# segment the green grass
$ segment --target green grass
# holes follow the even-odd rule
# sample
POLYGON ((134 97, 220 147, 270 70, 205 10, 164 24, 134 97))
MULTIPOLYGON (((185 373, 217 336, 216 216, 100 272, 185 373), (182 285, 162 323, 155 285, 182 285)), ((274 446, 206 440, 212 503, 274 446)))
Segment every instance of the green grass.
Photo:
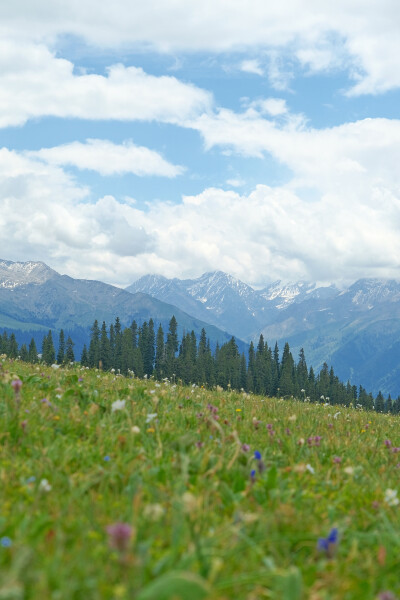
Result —
POLYGON ((384 445, 385 438, 400 447, 399 417, 326 406, 309 404, 125 378, 78 368, 56 369, 3 360, 0 370, 0 599, 127 599, 150 600, 243 599, 309 600, 376 599, 384 590, 399 596, 400 506, 385 503, 386 489, 400 490, 400 455, 384 445), (133 529, 126 551, 112 549, 106 527, 118 522, 128 523, 133 529), (331 558, 316 549, 319 537, 326 537, 335 526, 340 538, 331 558), (18 376, 23 381, 19 409, 11 382, 18 376), (125 408, 112 413, 112 402, 125 399, 125 408), (265 469, 260 473, 254 451, 260 451, 265 469), (321 436, 320 445, 308 445, 309 436, 321 436), (247 452, 242 449, 242 443, 251 446, 247 452), (158 417, 145 423, 154 412, 158 417), (52 489, 45 490, 44 478, 52 489), (250 472, 256 470, 253 482, 250 472))

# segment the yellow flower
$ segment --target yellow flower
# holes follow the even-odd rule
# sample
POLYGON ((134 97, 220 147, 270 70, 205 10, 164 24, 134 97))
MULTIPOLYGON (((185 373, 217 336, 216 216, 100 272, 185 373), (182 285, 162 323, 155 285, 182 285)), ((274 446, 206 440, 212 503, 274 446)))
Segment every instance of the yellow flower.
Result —
POLYGON ((155 431, 155 429, 151 427, 147 429, 147 432, 150 433, 154 433, 155 431))
POLYGON ((237 407, 236 412, 240 412, 243 410, 239 408, 238 409, 237 407))

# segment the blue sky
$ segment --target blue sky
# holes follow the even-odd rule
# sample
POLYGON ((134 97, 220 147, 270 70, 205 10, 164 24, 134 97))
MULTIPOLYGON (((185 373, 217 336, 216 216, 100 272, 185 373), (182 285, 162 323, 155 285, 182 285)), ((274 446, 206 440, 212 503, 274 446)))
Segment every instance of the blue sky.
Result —
POLYGON ((361 277, 400 277, 400 115, 400 8, 396 0, 365 1, 284 0, 276 6, 257 0, 245 4, 231 1, 150 0, 145 4, 124 0, 109 3, 86 0, 63 2, 18 0, 0 6, 0 258, 15 260, 42 260, 57 270, 75 277, 97 278, 123 287, 145 273, 160 273, 169 277, 193 277, 218 268, 257 286, 274 279, 345 283, 361 277))

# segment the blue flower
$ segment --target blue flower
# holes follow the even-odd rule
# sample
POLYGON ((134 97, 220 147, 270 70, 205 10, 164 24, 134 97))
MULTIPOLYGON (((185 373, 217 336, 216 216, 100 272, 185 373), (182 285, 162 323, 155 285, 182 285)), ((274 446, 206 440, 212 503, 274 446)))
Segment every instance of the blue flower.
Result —
POLYGON ((317 546, 319 551, 323 552, 330 558, 332 557, 336 549, 338 541, 338 528, 332 528, 329 534, 326 538, 319 538, 317 546))
POLYGON ((0 545, 5 548, 8 548, 12 546, 12 541, 9 537, 5 536, 0 539, 0 545))
POLYGON ((256 471, 257 470, 253 469, 250 474, 250 478, 252 483, 256 482, 255 481, 256 475, 256 471))
POLYGON ((106 455, 104 458, 104 462, 105 461, 107 462, 111 460, 110 456, 106 455))
POLYGON ((260 460, 261 460, 262 456, 260 452, 257 449, 254 453, 254 455, 255 459, 260 460))

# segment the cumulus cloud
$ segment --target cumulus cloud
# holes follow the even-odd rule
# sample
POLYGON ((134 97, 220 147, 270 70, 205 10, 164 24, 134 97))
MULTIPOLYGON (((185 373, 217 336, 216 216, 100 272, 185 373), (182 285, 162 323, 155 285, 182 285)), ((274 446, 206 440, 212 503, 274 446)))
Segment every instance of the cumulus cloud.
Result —
POLYGON ((212 99, 209 93, 190 84, 184 83, 171 76, 162 76, 158 77, 145 73, 141 68, 116 64, 109 67, 106 76, 95 74, 76 74, 72 62, 58 58, 43 45, 30 43, 2 40, 0 44, 0 127, 23 124, 29 119, 45 116, 70 117, 85 119, 142 120, 178 123, 183 119, 192 117, 209 109, 212 99))
MULTIPOLYGON (((296 57, 300 63, 313 71, 325 71, 334 68, 345 68, 355 80, 350 92, 354 95, 383 92, 400 86, 399 58, 400 54, 400 13, 397 0, 389 0, 379 3, 374 0, 364 0, 361 7, 359 2, 320 0, 287 0, 277 3, 254 0, 244 3, 221 0, 203 0, 202 4, 188 0, 176 0, 173 4, 160 0, 152 0, 139 4, 124 0, 116 0, 111 4, 99 3, 94 0, 34 0, 16 0, 0 3, 0 32, 3 39, 10 34, 21 41, 30 40, 56 44, 57 37, 67 34, 81 37, 90 44, 99 47, 152 48, 162 52, 199 51, 226 52, 232 50, 250 49, 275 54, 268 71, 278 90, 289 83, 279 66, 279 56, 296 57)), ((253 58, 253 68, 263 70, 253 58)))
MULTIPOLYGON (((338 128, 323 132, 321 138, 313 137, 316 132, 292 133, 293 151, 289 155, 291 164, 301 159, 311 164, 302 181, 296 180, 283 187, 257 186, 250 194, 242 195, 235 191, 210 188, 195 196, 186 196, 177 204, 156 202, 143 209, 109 196, 90 202, 88 192, 59 167, 42 162, 38 159, 4 149, 0 150, 0 256, 14 260, 23 258, 42 259, 53 267, 76 277, 96 278, 125 286, 142 274, 156 272, 169 276, 195 276, 207 270, 222 269, 251 283, 262 285, 268 278, 307 279, 322 281, 348 281, 363 276, 399 277, 400 240, 398 233, 400 225, 399 178, 395 170, 388 176, 399 156, 389 157, 395 148, 395 128, 378 122, 352 124, 359 134, 338 128), (310 199, 301 187, 311 183, 311 174, 318 192, 310 199), (353 185, 347 183, 348 172, 352 172, 353 185), (328 145, 333 149, 324 155, 321 150, 328 145), (354 171, 359 184, 354 186, 354 171), (315 178, 319 164, 321 175, 315 178)), ((285 140, 275 133, 277 146, 285 140)))
POLYGON ((120 145, 115 144, 107 140, 89 139, 85 143, 75 142, 51 148, 44 148, 38 151, 26 153, 29 155, 41 159, 50 164, 73 166, 79 169, 88 169, 96 171, 102 175, 106 176, 130 173, 141 176, 148 176, 153 175, 169 177, 175 177, 183 173, 183 167, 169 163, 158 153, 145 147, 135 145, 132 141, 127 141, 120 145))

